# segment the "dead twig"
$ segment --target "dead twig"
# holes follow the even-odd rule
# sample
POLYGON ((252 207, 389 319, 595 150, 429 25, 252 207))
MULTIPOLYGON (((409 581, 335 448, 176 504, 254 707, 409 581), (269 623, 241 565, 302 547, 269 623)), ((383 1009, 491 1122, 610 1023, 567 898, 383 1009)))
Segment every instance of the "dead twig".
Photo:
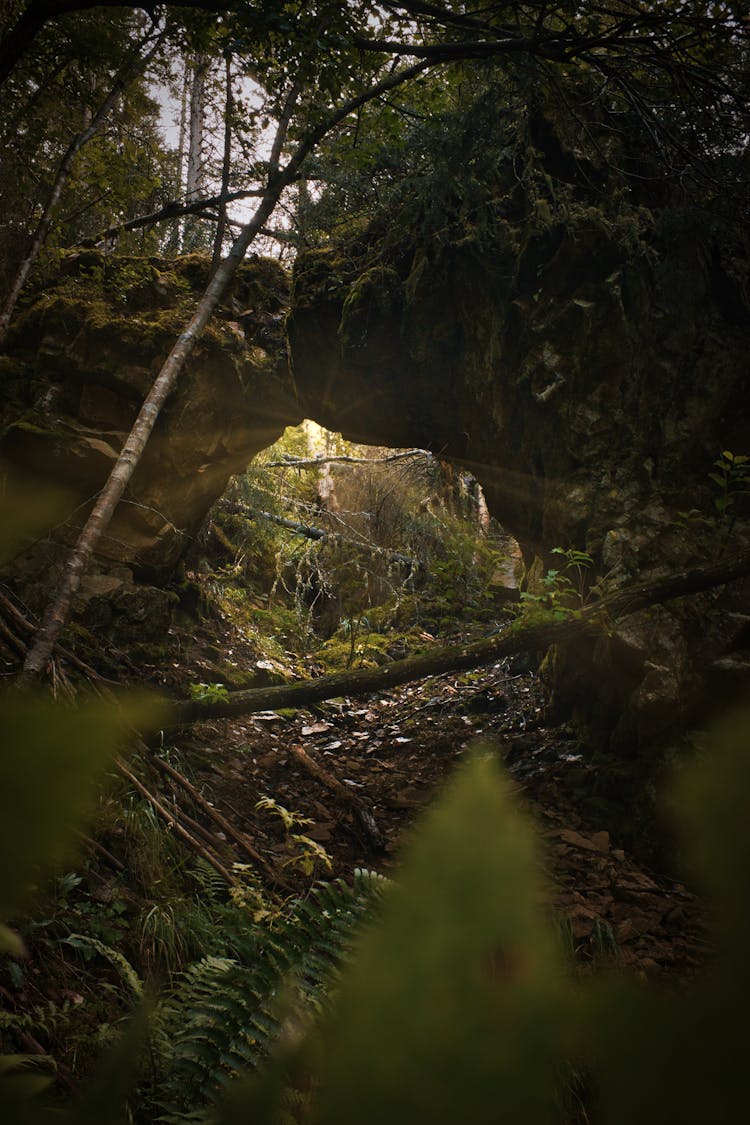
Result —
POLYGON ((125 764, 119 757, 115 764, 121 775, 126 778, 151 805, 171 829, 222 876, 229 885, 237 885, 237 880, 217 857, 199 842, 181 823, 180 816, 177 811, 171 812, 157 799, 125 764))
POLYGON ((364 801, 307 754, 303 747, 291 745, 288 750, 305 769, 341 801, 349 806, 362 829, 371 848, 377 852, 384 852, 385 843, 370 809, 364 801))
POLYGON ((231 839, 237 844, 254 863, 258 864, 271 879, 284 886, 284 880, 269 864, 253 845, 245 833, 239 831, 210 804, 188 780, 167 761, 154 752, 150 752, 144 743, 139 740, 138 749, 148 754, 149 761, 189 794, 196 805, 207 816, 231 839))

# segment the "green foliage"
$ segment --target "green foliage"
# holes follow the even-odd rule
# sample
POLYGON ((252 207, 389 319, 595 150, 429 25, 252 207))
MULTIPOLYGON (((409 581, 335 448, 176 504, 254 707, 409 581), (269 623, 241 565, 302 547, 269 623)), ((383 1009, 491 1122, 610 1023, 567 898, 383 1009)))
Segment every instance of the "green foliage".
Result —
POLYGON ((588 553, 571 548, 554 547, 551 553, 561 555, 565 560, 565 571, 575 574, 575 581, 566 573, 553 568, 548 569, 537 589, 523 591, 520 596, 525 607, 548 612, 551 620, 562 620, 585 603, 585 593, 586 573, 593 565, 593 559, 588 553))
POLYGON ((342 959, 347 958, 354 934, 364 917, 378 903, 383 880, 368 872, 359 872, 351 888, 342 881, 316 885, 305 900, 298 900, 270 925, 251 926, 254 948, 252 959, 245 963, 226 957, 207 956, 187 970, 173 990, 159 1002, 154 1014, 152 1041, 152 1073, 141 1097, 170 1121, 184 1120, 193 1112, 212 1103, 232 1076, 249 1067, 254 1069, 263 1061, 285 1028, 324 1006, 342 959))
MULTIPOLYGON (((407 1123, 503 1120, 538 1123, 564 1121, 565 1087, 575 1086, 584 1121, 591 1119, 590 1091, 595 1090, 595 1119, 605 1125, 725 1122, 740 1120, 746 1102, 745 1028, 750 986, 746 945, 750 932, 750 825, 746 813, 750 792, 750 711, 731 715, 707 738, 700 759, 683 772, 675 802, 693 868, 715 900, 719 956, 701 978, 675 992, 623 978, 569 980, 547 911, 534 833, 517 809, 508 783, 484 753, 462 771, 416 833, 402 875, 389 890, 380 919, 362 935, 319 1041, 279 1059, 252 1087, 238 1090, 217 1120, 226 1125, 242 1120, 241 1107, 260 1125, 281 1119, 292 1103, 285 1092, 297 1075, 318 1105, 291 1118, 333 1125, 350 1121, 407 1123)), ((601 932, 601 947, 611 946, 611 935, 601 932)))
POLYGON ((714 497, 714 507, 720 519, 728 518, 730 511, 734 507, 739 496, 750 494, 750 458, 745 455, 734 454, 726 449, 713 464, 716 471, 708 474, 710 480, 714 483, 718 490, 718 495, 714 497))
POLYGON ((543 884, 534 836, 511 800, 509 787, 485 752, 455 779, 439 804, 427 815, 412 845, 402 876, 387 897, 382 922, 363 937, 341 990, 332 1025, 325 1038, 325 1074, 321 1118, 327 1123, 350 1121, 355 1103, 362 1125, 384 1121, 477 1122, 499 1120, 541 1122, 552 1118, 555 1066, 563 1051, 559 1008, 564 989, 561 958, 540 904, 543 884))
POLYGON ((302 816, 296 812, 290 811, 278 803, 275 799, 266 796, 260 799, 255 805, 256 809, 268 811, 272 813, 280 819, 283 824, 286 831, 290 831, 294 828, 301 827, 314 823, 311 819, 302 816))
POLYGON ((330 858, 324 847, 304 834, 293 830, 312 824, 312 820, 287 809, 270 797, 263 797, 256 804, 256 809, 267 811, 278 817, 288 835, 288 843, 293 849, 293 853, 285 862, 285 866, 293 866, 307 876, 311 876, 321 867, 330 871, 332 866, 330 858))
POLYGON ((74 948, 93 951, 108 960, 136 999, 142 998, 143 992, 143 985, 133 968, 121 952, 88 935, 71 933, 64 942, 74 948))
POLYGON ((226 700, 229 695, 228 691, 225 685, 221 683, 207 683, 201 682, 188 685, 188 691, 191 699, 198 702, 217 702, 226 700))
MULTIPOLYGON (((135 700, 118 708, 100 703, 81 706, 62 705, 40 695, 6 696, 1 700, 3 744, 0 760, 0 793, 3 799, 0 820, 0 919, 9 920, 27 905, 33 891, 74 852, 77 828, 90 818, 106 771, 125 732, 135 725, 146 725, 156 719, 153 705, 135 700)), ((36 1112, 28 1097, 43 1093, 48 1079, 30 1073, 26 1058, 11 1060, 0 1075, 0 1116, 9 1121, 33 1121, 36 1112)), ((26 952, 19 936, 2 923, 0 930, 1 950, 22 958, 26 952)), ((30 1016, 33 1026, 44 1026, 45 1020, 65 1024, 69 1012, 52 1007, 46 1014, 39 1010, 30 1016)), ((5 1022, 8 1031, 23 1030, 16 1016, 5 1022)), ((117 951, 109 950, 121 970, 127 964, 117 951)), ((92 938, 87 944, 103 952, 105 947, 92 938)), ((71 893, 74 881, 66 879, 63 893, 71 893)))
POLYGON ((713 486, 713 493, 708 511, 695 508, 678 513, 677 525, 697 532, 706 547, 714 546, 720 551, 725 549, 730 539, 739 511, 739 501, 750 494, 750 457, 724 450, 714 462, 712 471, 706 475, 713 486))
POLYGON ((120 713, 102 703, 77 707, 56 705, 41 696, 6 698, 1 701, 2 711, 3 749, 0 755, 0 792, 13 795, 0 816, 0 915, 7 917, 25 898, 32 884, 63 864, 72 851, 75 837, 73 827, 91 814, 103 774, 111 762, 123 726, 145 725, 154 720, 154 706, 134 701, 120 713))

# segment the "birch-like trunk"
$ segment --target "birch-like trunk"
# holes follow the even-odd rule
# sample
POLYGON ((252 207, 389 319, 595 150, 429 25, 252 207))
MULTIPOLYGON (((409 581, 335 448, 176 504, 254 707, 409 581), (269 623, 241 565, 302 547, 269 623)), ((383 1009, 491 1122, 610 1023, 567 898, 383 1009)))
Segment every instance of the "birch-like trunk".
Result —
MULTIPOLYGON (((194 61, 191 74, 188 122, 188 147, 186 181, 186 202, 190 203, 199 198, 204 181, 203 168, 203 155, 206 107, 205 86, 210 61, 204 56, 198 56, 194 61)), ((200 227, 200 219, 189 217, 184 220, 182 240, 182 253, 195 249, 197 237, 200 227)))
MULTIPOLYGON (((174 197, 177 201, 182 197, 185 180, 186 154, 188 75, 183 69, 181 88, 180 112, 178 138, 177 159, 177 173, 174 197)), ((172 227, 167 252, 168 256, 178 254, 182 239, 183 220, 179 217, 175 217, 172 227)))
MULTIPOLYGON (((245 226, 226 257, 212 277, 188 325, 181 333, 142 405, 136 421, 67 561, 59 584, 46 610, 44 618, 28 653, 18 682, 21 686, 42 675, 60 633, 68 619, 73 599, 93 553, 110 522, 119 501, 136 468, 164 404, 196 344, 248 248, 267 222, 286 183, 285 177, 271 174, 267 189, 250 223, 245 226)), ((273 145, 277 160, 282 148, 297 95, 296 90, 288 102, 273 145)))
POLYGON ((227 225, 227 205, 226 198, 229 192, 229 182, 231 166, 232 128, 232 118, 234 110, 234 102, 232 88, 231 57, 228 52, 225 59, 225 97, 223 150, 221 184, 220 194, 222 201, 219 207, 219 219, 215 234, 212 258, 212 274, 217 269, 221 259, 224 237, 227 225))

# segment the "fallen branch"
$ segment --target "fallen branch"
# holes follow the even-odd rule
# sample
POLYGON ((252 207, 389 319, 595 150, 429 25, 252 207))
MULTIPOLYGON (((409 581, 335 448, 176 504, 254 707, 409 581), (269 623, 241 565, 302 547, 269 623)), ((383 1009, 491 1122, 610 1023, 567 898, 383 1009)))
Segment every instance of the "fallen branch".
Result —
POLYGON ((282 878, 263 857, 252 844, 246 834, 239 831, 213 806, 206 800, 194 786, 167 761, 154 753, 150 753, 145 745, 139 741, 138 747, 144 755, 148 755, 148 760, 188 793, 196 805, 208 817, 231 839, 238 845, 253 862, 258 864, 272 880, 278 883, 284 883, 282 878))
POLYGON ((416 559, 396 551, 361 540, 356 540, 339 533, 300 523, 263 510, 256 510, 240 502, 235 502, 229 506, 229 511, 235 511, 250 520, 262 519, 273 523, 293 533, 315 541, 328 540, 338 545, 344 545, 371 555, 382 557, 406 567, 415 573, 423 569, 423 564, 416 559))
POLYGON ((354 814, 365 834, 369 844, 377 852, 384 852, 385 844, 371 811, 366 803, 323 767, 308 755, 302 747, 292 745, 287 749, 305 769, 341 801, 351 807, 354 814))
POLYGON ((155 811, 165 822, 169 829, 173 831, 220 874, 229 885, 235 885, 237 880, 213 853, 201 844, 181 823, 179 813, 175 810, 171 812, 151 793, 121 759, 116 759, 116 766, 120 774, 128 780, 151 805, 155 811))
MULTIPOLYGON (((135 230, 179 217, 194 215, 203 217, 202 213, 211 208, 253 197, 262 197, 263 189, 248 189, 223 193, 188 203, 177 199, 171 200, 157 211, 111 226, 97 236, 96 246, 106 246, 117 239, 122 233, 135 230)), ((218 221, 218 215, 213 217, 218 221)))
MULTIPOLYGON (((176 805, 170 810, 138 779, 119 757, 115 763, 118 772, 137 788, 141 794, 184 842, 217 870, 230 885, 237 881, 213 852, 220 843, 204 826, 176 805), (200 843, 196 836, 203 838, 204 844, 200 843)), ((231 839, 278 885, 289 886, 253 846, 247 837, 232 826, 198 791, 182 774, 148 747, 136 731, 132 731, 135 746, 144 761, 167 776, 174 785, 180 787, 188 793, 195 805, 231 839)), ((104 680, 95 670, 62 648, 60 653, 86 675, 99 695, 114 706, 118 702, 104 680)), ((0 610, 27 636, 34 634, 34 626, 10 600, 0 593, 0 610)), ((108 862, 122 870, 124 865, 97 841, 79 833, 86 843, 100 853, 108 862)), ((27 644, 12 633, 21 658, 27 650, 27 644)), ((12 632, 0 615, 0 636, 12 632)), ((73 695, 73 687, 65 679, 62 684, 73 695)))
POLYGON ((115 856, 98 841, 82 832, 76 829, 76 834, 85 844, 104 858, 106 862, 118 872, 125 872, 125 866, 120 859, 115 856))
POLYGON ((417 448, 378 458, 358 457, 347 455, 338 455, 314 458, 298 458, 291 455, 285 455, 282 459, 265 463, 264 468, 285 467, 298 469, 303 468, 316 468, 323 465, 334 463, 359 464, 369 465, 390 463, 420 457, 432 458, 432 454, 426 450, 417 448))
POLYGON ((213 702, 184 701, 172 705, 172 718, 176 726, 204 719, 230 717, 281 708, 300 708, 339 696, 356 696, 389 689, 411 681, 448 672, 467 670, 493 663, 509 655, 543 652, 551 645, 576 640, 599 633, 620 619, 650 606, 703 591, 750 575, 750 554, 750 549, 737 556, 706 567, 633 585, 615 592, 562 621, 526 624, 520 619, 502 633, 476 642, 447 647, 394 662, 384 667, 336 673, 329 676, 283 685, 234 692, 226 699, 213 702))
MULTIPOLYGON (((99 683, 117 686, 115 682, 102 675, 64 646, 58 645, 57 650, 67 663, 74 667, 88 678, 99 683)), ((9 598, 0 593, 0 610, 18 626, 27 636, 31 636, 36 632, 37 626, 22 614, 9 598)), ((27 651, 27 647, 24 643, 22 655, 27 651)))

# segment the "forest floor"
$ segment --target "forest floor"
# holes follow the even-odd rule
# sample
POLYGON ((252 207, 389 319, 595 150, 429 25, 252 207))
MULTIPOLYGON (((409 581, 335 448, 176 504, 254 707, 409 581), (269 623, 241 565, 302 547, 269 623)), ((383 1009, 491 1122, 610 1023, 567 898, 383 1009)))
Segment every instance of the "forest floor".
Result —
MULTIPOLYGON (((624 850, 612 824, 587 816, 578 798, 592 789, 596 767, 586 758, 572 726, 547 722, 545 697, 538 675, 525 662, 509 660, 468 673, 442 675, 362 698, 339 698, 306 710, 255 713, 242 718, 198 723, 172 733, 157 749, 235 829, 246 836, 265 868, 258 881, 269 904, 307 895, 315 879, 351 878, 358 868, 395 876, 406 842, 422 811, 467 756, 478 750, 498 757, 516 784, 518 799, 538 828, 550 878, 550 905, 579 971, 612 968, 656 980, 687 981, 706 964, 709 952, 705 905, 679 881, 648 869, 624 850)), ((123 1016, 131 1000, 121 980, 121 949, 146 976, 151 968, 145 936, 150 917, 172 918, 168 887, 159 885, 173 847, 179 869, 189 872, 196 857, 172 836, 172 824, 155 818, 157 858, 140 857, 142 872, 135 870, 122 810, 139 796, 120 778, 120 814, 96 839, 90 839, 77 871, 58 877, 22 928, 29 958, 0 978, 0 1009, 5 1009, 10 1038, 0 1030, 0 1046, 56 1058, 57 1083, 65 1093, 90 1066, 99 1031, 123 1016), (82 961, 79 935, 90 931, 98 941, 90 947, 82 961)), ((215 617, 170 629, 168 659, 134 661, 125 652, 99 650, 99 670, 121 679, 153 685, 185 698, 190 685, 216 679, 216 652, 237 672, 264 668, 257 641, 219 612, 215 617)), ((184 790, 160 791, 165 778, 134 756, 129 764, 158 794, 164 810, 174 798, 191 809, 194 830, 207 832, 225 865, 248 858, 205 816, 209 809, 187 801, 184 790)), ((316 660, 290 653, 290 675, 319 675, 325 670, 316 660)), ((184 886, 172 884, 183 905, 187 902, 184 886)), ((467 637, 459 625, 447 644, 467 637)), ((164 965, 156 964, 157 976, 166 984, 164 965)), ((441 643, 424 633, 425 645, 441 643)))
MULTIPOLYGON (((545 722, 545 699, 537 674, 508 660, 474 672, 440 676, 361 699, 341 698, 308 710, 260 713, 238 719, 199 723, 175 741, 175 748, 191 762, 193 780, 227 818, 249 836, 258 850, 299 894, 311 881, 304 865, 312 865, 317 878, 350 878, 357 867, 392 874, 417 816, 466 756, 479 747, 499 757, 516 783, 519 800, 538 827, 551 878, 553 900, 579 964, 627 966, 643 977, 691 977, 707 958, 705 906, 680 883, 645 867, 623 851, 604 823, 589 823, 576 805, 576 793, 585 791, 593 767, 586 761, 572 726, 545 722), (297 832, 325 851, 325 859, 292 839, 297 832), (295 818, 291 829, 286 828, 277 806, 295 818), (257 807, 266 797, 276 804, 257 807)), ((180 674, 193 662, 196 677, 201 674, 199 643, 185 658, 180 674)), ((242 662, 242 638, 228 632, 234 659, 242 662)))

